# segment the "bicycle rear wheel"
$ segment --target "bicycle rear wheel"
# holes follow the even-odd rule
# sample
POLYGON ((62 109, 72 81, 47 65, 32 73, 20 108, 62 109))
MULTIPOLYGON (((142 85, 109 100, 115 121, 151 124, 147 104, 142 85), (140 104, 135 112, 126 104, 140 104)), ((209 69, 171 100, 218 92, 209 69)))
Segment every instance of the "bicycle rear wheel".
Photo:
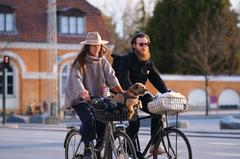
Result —
POLYGON ((179 130, 174 128, 172 128, 167 130, 165 135, 160 142, 156 143, 155 147, 154 148, 155 151, 151 152, 153 153, 153 159, 192 159, 192 153, 190 144, 185 134, 179 130), (164 148, 166 152, 160 153, 159 152, 160 149, 162 149, 164 148))
POLYGON ((111 148, 110 149, 111 153, 107 153, 109 154, 109 159, 135 159, 137 158, 135 149, 132 142, 130 138, 125 132, 121 131, 116 131, 114 134, 114 143, 111 144, 111 148))
POLYGON ((65 159, 79 159, 83 158, 84 147, 84 143, 82 142, 81 141, 81 137, 82 137, 79 132, 78 130, 74 130, 70 132, 67 136, 65 150, 65 159))

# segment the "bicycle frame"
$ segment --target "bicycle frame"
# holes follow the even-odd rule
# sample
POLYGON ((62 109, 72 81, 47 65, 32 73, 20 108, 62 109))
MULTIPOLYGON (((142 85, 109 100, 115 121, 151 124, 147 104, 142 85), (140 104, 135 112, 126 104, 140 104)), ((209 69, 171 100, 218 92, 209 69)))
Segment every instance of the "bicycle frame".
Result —
MULTIPOLYGON (((115 156, 117 156, 116 151, 117 151, 114 146, 114 136, 113 132, 117 131, 115 130, 117 129, 121 129, 125 130, 126 126, 126 123, 122 122, 118 122, 114 121, 116 122, 107 122, 106 125, 104 133, 103 141, 100 147, 96 148, 95 149, 94 145, 91 145, 92 147, 93 154, 96 155, 96 152, 100 152, 101 151, 106 147, 107 147, 110 140, 111 148, 115 148, 114 149, 113 151, 115 156)), ((67 134, 65 138, 64 145, 64 149, 66 146, 66 140, 73 130, 74 131, 79 130, 73 125, 71 125, 66 128, 70 129, 67 134)), ((76 156, 76 154, 79 150, 80 146, 83 142, 82 139, 78 144, 75 152, 74 152, 76 156)))
MULTIPOLYGON (((101 157, 105 158, 109 156, 109 157, 113 158, 124 157, 124 156, 129 157, 129 153, 131 157, 136 158, 136 153, 132 142, 128 135, 125 132, 125 128, 127 127, 126 122, 128 122, 127 119, 127 113, 114 113, 107 115, 106 115, 104 110, 98 108, 102 104, 105 102, 109 102, 110 98, 110 97, 105 98, 101 98, 97 97, 96 98, 92 97, 94 99, 89 102, 91 107, 95 105, 96 107, 92 107, 92 110, 95 116, 94 116, 96 121, 97 120, 101 122, 106 124, 102 141, 101 145, 96 145, 98 147, 95 147, 95 140, 94 139, 94 143, 90 143, 90 151, 92 151, 92 154, 94 158, 98 158, 98 153, 100 153, 101 157)), ((76 135, 81 137, 81 135, 75 125, 70 125, 66 128, 70 129, 67 134, 65 138, 64 145, 66 158, 69 158, 68 154, 73 155, 75 157, 80 157, 84 156, 84 148, 85 146, 83 142, 82 138, 75 138, 79 140, 78 141, 73 138, 72 137, 76 135), (75 149, 70 152, 71 153, 68 152, 69 148, 69 143, 72 143, 73 147, 71 148, 75 149)), ((80 98, 76 100, 76 103, 80 102, 82 99, 80 98)), ((75 122, 75 117, 74 120, 75 122)))
MULTIPOLYGON (((178 124, 175 126, 168 126, 168 125, 167 123, 167 127, 163 128, 161 127, 154 131, 153 135, 148 142, 143 151, 141 151, 140 143, 139 140, 138 136, 136 137, 137 141, 137 149, 141 152, 143 156, 146 156, 148 151, 150 147, 150 146, 155 144, 159 145, 162 139, 166 134, 165 133, 167 130, 172 128, 177 127, 178 124)), ((149 115, 147 116, 138 118, 141 120, 151 118, 151 115, 149 115)), ((178 114, 176 114, 176 123, 178 123, 178 118, 178 114)), ((165 116, 166 114, 166 121, 168 124, 167 114, 166 112, 165 116)), ((165 143, 163 143, 163 146, 165 150, 166 148, 165 143)), ((168 138, 168 143, 170 143, 169 140, 168 138)), ((171 146, 170 148, 172 149, 171 146)))
POLYGON ((93 146, 93 151, 95 152, 99 152, 103 150, 105 146, 109 146, 107 144, 109 143, 109 139, 112 145, 114 143, 111 141, 114 141, 114 136, 113 134, 114 130, 113 123, 109 122, 106 124, 106 125, 104 133, 103 141, 100 147, 98 148, 94 148, 93 146))
POLYGON ((116 157, 117 155, 117 150, 115 149, 114 142, 114 131, 115 133, 117 129, 121 129, 125 130, 126 126, 126 123, 122 122, 113 121, 111 122, 107 122, 106 124, 105 131, 103 139, 103 142, 99 148, 93 148, 94 153, 95 152, 99 152, 103 150, 104 148, 104 147, 108 146, 109 141, 111 145, 111 149, 113 149, 113 152, 116 157))

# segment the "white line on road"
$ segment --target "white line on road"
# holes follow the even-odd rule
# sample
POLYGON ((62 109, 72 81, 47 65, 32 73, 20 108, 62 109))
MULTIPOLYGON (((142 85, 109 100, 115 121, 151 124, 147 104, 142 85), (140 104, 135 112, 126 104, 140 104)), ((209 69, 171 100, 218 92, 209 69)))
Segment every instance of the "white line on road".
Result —
POLYGON ((216 156, 220 156, 233 157, 240 157, 240 154, 238 153, 239 154, 235 153, 236 154, 232 153, 224 153, 219 152, 215 153, 211 153, 210 155, 216 156))
POLYGON ((236 143, 224 142, 211 142, 208 144, 214 145, 218 145, 231 146, 240 146, 240 143, 236 143))

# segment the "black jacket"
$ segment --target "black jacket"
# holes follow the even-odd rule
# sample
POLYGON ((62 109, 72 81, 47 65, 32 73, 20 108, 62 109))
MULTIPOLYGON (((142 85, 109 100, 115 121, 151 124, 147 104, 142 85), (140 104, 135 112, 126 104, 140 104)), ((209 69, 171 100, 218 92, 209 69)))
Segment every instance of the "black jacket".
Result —
POLYGON ((127 89, 133 84, 137 82, 139 82, 143 84, 145 84, 147 80, 148 79, 159 92, 164 93, 168 91, 168 90, 164 82, 161 78, 159 73, 155 67, 151 59, 145 62, 143 62, 139 61, 135 53, 133 52, 131 52, 126 55, 124 55, 122 60, 120 61, 119 68, 119 73, 118 78, 121 85, 123 89, 127 89))

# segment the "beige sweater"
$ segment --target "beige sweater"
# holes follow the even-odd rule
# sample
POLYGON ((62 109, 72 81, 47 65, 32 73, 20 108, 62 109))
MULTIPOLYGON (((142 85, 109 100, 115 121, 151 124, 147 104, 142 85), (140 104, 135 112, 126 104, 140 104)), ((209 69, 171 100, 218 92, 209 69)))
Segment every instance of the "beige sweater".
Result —
POLYGON ((103 96, 101 87, 102 87, 103 82, 106 81, 106 82, 110 88, 119 85, 118 79, 116 78, 115 73, 113 69, 110 64, 104 56, 99 58, 94 57, 87 55, 85 59, 86 60, 87 74, 83 81, 83 75, 80 73, 79 64, 77 63, 73 66, 69 73, 68 79, 65 88, 65 107, 70 107, 73 100, 79 96, 81 91, 85 89, 89 91, 90 95, 95 96, 103 96))

